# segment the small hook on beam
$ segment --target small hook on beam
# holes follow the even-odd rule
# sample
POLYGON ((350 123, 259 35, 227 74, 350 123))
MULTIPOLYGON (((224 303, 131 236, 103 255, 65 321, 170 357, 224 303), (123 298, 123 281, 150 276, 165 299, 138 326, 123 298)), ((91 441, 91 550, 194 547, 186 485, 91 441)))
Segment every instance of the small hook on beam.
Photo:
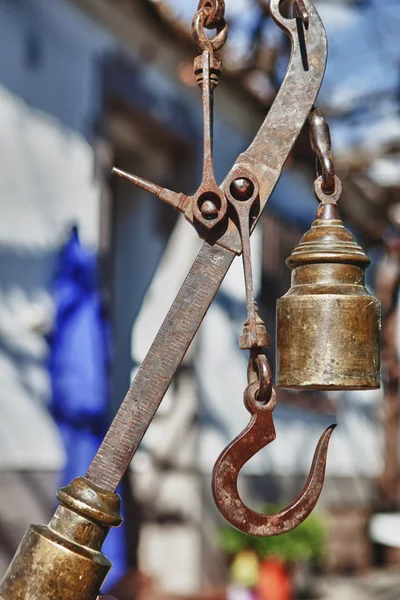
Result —
POLYGON ((305 5, 304 0, 294 0, 293 4, 293 8, 294 16, 302 21, 306 29, 308 29, 309 23, 309 14, 306 6, 305 5))

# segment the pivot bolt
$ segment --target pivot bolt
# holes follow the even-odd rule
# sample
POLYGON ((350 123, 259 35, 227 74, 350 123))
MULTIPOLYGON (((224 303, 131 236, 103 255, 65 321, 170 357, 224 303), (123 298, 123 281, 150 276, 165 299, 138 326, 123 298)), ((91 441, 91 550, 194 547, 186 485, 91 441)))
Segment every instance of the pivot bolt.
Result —
POLYGON ((205 200, 201 206, 201 213, 204 219, 209 220, 213 220, 218 217, 218 211, 217 207, 214 202, 210 200, 205 200))
POLYGON ((243 178, 238 178, 231 183, 230 190, 232 195, 236 200, 243 201, 247 201, 253 196, 254 192, 254 185, 249 179, 243 178))

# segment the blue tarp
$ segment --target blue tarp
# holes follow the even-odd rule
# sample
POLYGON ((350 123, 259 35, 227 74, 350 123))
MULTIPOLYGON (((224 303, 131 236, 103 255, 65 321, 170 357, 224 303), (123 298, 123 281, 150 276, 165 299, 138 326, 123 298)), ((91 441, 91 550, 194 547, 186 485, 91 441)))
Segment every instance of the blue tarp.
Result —
MULTIPOLYGON (((53 296, 56 308, 55 322, 51 338, 50 371, 52 387, 51 410, 63 437, 67 455, 67 462, 60 484, 65 485, 77 477, 85 475, 107 429, 109 408, 110 328, 104 310, 98 285, 97 255, 83 248, 79 240, 77 228, 73 228, 69 239, 62 252, 58 271, 53 286, 53 296)), ((108 589, 126 573, 125 539, 123 527, 110 532, 104 547, 105 554, 113 563, 113 568, 107 582, 108 589)))

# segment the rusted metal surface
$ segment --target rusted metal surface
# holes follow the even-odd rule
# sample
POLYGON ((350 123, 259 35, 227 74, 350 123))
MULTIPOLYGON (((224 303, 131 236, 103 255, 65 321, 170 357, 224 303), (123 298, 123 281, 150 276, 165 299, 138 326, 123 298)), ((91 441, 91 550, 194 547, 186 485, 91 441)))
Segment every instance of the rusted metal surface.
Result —
POLYGON ((87 474, 88 479, 107 489, 114 491, 128 466, 131 459, 154 416, 183 358, 220 286, 234 258, 234 254, 216 246, 212 247, 205 243, 201 250, 150 349, 99 450, 87 474))
POLYGON ((224 19, 225 13, 225 0, 200 0, 198 7, 198 12, 203 12, 206 18, 204 20, 204 25, 209 29, 213 29, 217 27, 224 19))
MULTIPOLYGON (((153 344, 86 476, 106 489, 114 490, 122 477, 172 380, 174 375, 222 281, 234 257, 233 252, 240 254, 242 250, 241 234, 237 224, 237 218, 231 218, 228 210, 219 225, 211 230, 197 226, 198 234, 210 241, 204 246, 162 327, 153 344)), ((250 147, 241 154, 219 189, 224 192, 223 197, 231 200, 231 185, 239 179, 248 178, 259 190, 251 225, 253 229, 279 178, 287 158, 315 102, 324 74, 327 55, 326 35, 318 13, 310 0, 303 0, 310 20, 301 42, 298 32, 298 25, 295 20, 283 18, 279 10, 279 0, 271 0, 271 13, 275 21, 288 35, 292 42, 292 52, 286 77, 271 109, 250 147), (304 44, 308 64, 304 65, 304 50, 299 47, 304 44)), ((155 186, 156 195, 182 212, 190 222, 194 223, 193 204, 199 196, 188 197, 155 186)), ((116 170, 117 174, 148 191, 153 191, 153 185, 133 175, 116 170)))
MULTIPOLYGON (((242 176, 243 171, 250 171, 259 183, 259 205, 251 224, 253 230, 280 177, 284 165, 292 148, 302 129, 316 100, 324 75, 327 57, 327 39, 321 19, 311 0, 301 0, 300 7, 307 12, 308 20, 307 28, 293 19, 284 18, 279 10, 280 0, 271 0, 270 9, 272 18, 291 40, 292 50, 286 75, 279 91, 263 123, 249 148, 240 155, 220 187, 224 199, 229 190, 232 182, 242 176)), ((116 174, 152 193, 184 214, 186 219, 195 226, 199 236, 212 244, 217 244, 237 254, 242 252, 241 236, 235 220, 231 218, 228 211, 211 230, 195 222, 193 206, 199 196, 198 191, 192 198, 157 186, 156 193, 150 189, 151 184, 134 175, 115 170, 116 174)), ((227 207, 223 201, 220 211, 225 212, 227 207)), ((218 191, 217 196, 221 198, 218 191)))
POLYGON ((192 33, 200 51, 208 50, 210 52, 214 52, 220 50, 226 41, 228 33, 228 27, 222 15, 218 19, 214 21, 213 26, 216 30, 216 35, 213 37, 207 36, 204 30, 206 27, 211 28, 206 25, 210 12, 203 8, 200 8, 194 17, 192 24, 192 33))
MULTIPOLYGON (((119 519, 116 510, 118 498, 114 493, 157 410, 186 352, 218 290, 236 254, 243 253, 248 316, 240 343, 241 347, 250 349, 249 385, 245 392, 245 403, 252 416, 249 426, 221 455, 214 470, 213 489, 217 505, 229 522, 243 531, 257 535, 276 535, 292 529, 305 519, 318 500, 324 477, 327 448, 332 429, 326 431, 317 447, 310 476, 300 496, 286 509, 275 515, 260 515, 244 506, 237 492, 237 479, 242 466, 257 452, 275 438, 272 414, 276 401, 271 379, 271 370, 261 347, 269 346, 269 338, 254 301, 250 243, 250 236, 279 178, 286 160, 313 106, 324 75, 327 49, 324 28, 311 0, 295 0, 295 19, 284 18, 279 11, 280 0, 271 0, 271 15, 292 41, 292 53, 284 82, 268 115, 250 147, 241 154, 220 187, 215 181, 212 151, 212 100, 221 70, 221 61, 215 54, 225 41, 227 33, 223 0, 202 0, 193 22, 193 32, 201 53, 195 61, 195 73, 202 92, 204 120, 204 165, 202 182, 192 198, 171 191, 115 168, 116 174, 157 196, 183 213, 205 242, 150 349, 84 479, 77 480, 58 494, 61 505, 48 528, 30 528, 0 588, 4 600, 31 600, 41 598, 56 600, 95 600, 110 564, 101 553, 101 546, 110 526, 118 525, 119 519), (209 39, 203 28, 216 28, 215 38, 209 39)), ((337 210, 332 199, 324 205, 326 211, 337 210)))
MULTIPOLYGON (((278 181, 287 158, 308 117, 313 106, 324 76, 327 56, 327 42, 324 27, 313 3, 309 0, 303 2, 308 14, 309 24, 307 28, 293 20, 284 18, 279 11, 280 0, 271 0, 270 9, 272 18, 291 40, 292 50, 286 76, 271 108, 264 122, 249 148, 240 155, 221 186, 226 192, 234 179, 240 176, 241 167, 251 170, 260 186, 259 210, 252 223, 253 230, 259 218, 278 181)), ((226 230, 215 242, 239 254, 241 250, 241 238, 235 223, 229 219, 226 230)))
POLYGON ((320 206, 317 213, 317 218, 321 213, 321 218, 326 218, 327 213, 327 206, 331 204, 332 210, 332 214, 337 215, 337 218, 340 218, 337 204, 340 199, 343 190, 343 186, 341 180, 335 175, 333 179, 334 192, 327 194, 324 191, 324 181, 322 176, 319 176, 314 183, 314 192, 315 196, 320 203, 320 206))
POLYGON ((289 506, 275 514, 269 515, 258 513, 247 507, 240 497, 238 490, 238 478, 243 467, 255 454, 275 440, 276 436, 273 418, 273 413, 277 402, 276 393, 272 386, 271 370, 266 356, 258 350, 251 350, 248 371, 248 386, 244 393, 244 403, 252 418, 245 430, 222 452, 215 465, 212 477, 212 489, 215 502, 220 512, 229 523, 241 531, 250 535, 262 537, 281 535, 295 528, 307 518, 314 508, 322 491, 325 475, 327 455, 330 438, 335 426, 329 427, 321 437, 317 446, 308 479, 301 493, 289 506))
POLYGON ((310 132, 311 146, 317 157, 317 160, 322 170, 322 189, 325 194, 329 195, 335 193, 335 172, 331 148, 332 147, 329 127, 321 112, 318 108, 314 107, 310 114, 309 120, 310 124, 310 132))
POLYGON ((234 179, 226 193, 229 202, 236 214, 242 245, 242 251, 246 297, 247 317, 243 334, 240 339, 240 348, 244 350, 255 348, 262 348, 269 345, 269 337, 266 331, 264 324, 256 311, 253 276, 252 270, 251 247, 250 241, 251 233, 251 220, 252 210, 259 199, 259 185, 257 180, 249 169, 245 170, 242 167, 240 176, 234 179))
POLYGON ((308 28, 309 22, 309 14, 306 6, 304 2, 304 0, 295 0, 293 4, 294 12, 294 16, 297 18, 301 19, 301 20, 307 29, 308 28))
MULTIPOLYGON (((213 147, 212 116, 213 88, 217 85, 218 77, 222 67, 214 55, 213 48, 202 41, 199 45, 204 49, 194 68, 198 83, 202 90, 204 133, 203 174, 201 183, 191 203, 194 220, 207 230, 214 228, 225 218, 228 206, 227 201, 222 191, 216 183, 213 162, 213 147)), ((196 29, 196 23, 193 28, 196 29)))
POLYGON ((258 399, 259 382, 249 384, 244 395, 245 406, 252 416, 250 422, 246 429, 225 449, 218 459, 213 472, 212 483, 213 495, 218 509, 229 523, 244 533, 255 536, 274 536, 286 533, 301 524, 313 510, 322 490, 325 474, 327 452, 330 438, 335 425, 328 428, 322 436, 316 449, 309 477, 301 493, 288 507, 273 515, 268 515, 257 513, 246 506, 241 499, 237 487, 238 477, 242 468, 253 456, 270 443, 275 440, 276 436, 272 414, 276 404, 276 394, 273 390, 269 402, 261 403, 258 399))

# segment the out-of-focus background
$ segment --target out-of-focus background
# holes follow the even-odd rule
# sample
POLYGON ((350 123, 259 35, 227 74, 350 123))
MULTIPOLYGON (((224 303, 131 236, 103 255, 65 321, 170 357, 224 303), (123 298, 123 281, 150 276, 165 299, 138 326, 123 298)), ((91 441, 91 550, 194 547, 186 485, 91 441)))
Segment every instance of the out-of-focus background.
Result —
MULTIPOLYGON (((113 164, 175 190, 192 194, 200 181, 202 162, 202 109, 191 66, 196 50, 190 35, 190 21, 197 7, 197 0, 0 0, 0 577, 4 573, 29 522, 47 523, 56 505, 56 487, 85 472, 106 429, 201 245, 194 230, 173 210, 147 194, 111 177, 113 164)), ((340 208, 347 223, 374 261, 367 280, 383 303, 383 390, 334 394, 278 391, 277 440, 248 464, 241 478, 241 493, 249 506, 274 510, 292 500, 302 487, 319 435, 330 422, 338 422, 329 453, 326 484, 315 514, 297 532, 273 540, 255 541, 227 528, 215 509, 210 492, 210 472, 219 453, 249 421, 241 399, 246 382, 246 359, 237 344, 245 314, 242 262, 237 259, 142 444, 121 487, 125 521, 122 529, 111 533, 104 551, 116 564, 105 586, 120 600, 159 598, 287 600, 294 597, 330 599, 399 598, 400 581, 399 428, 399 355, 398 314, 400 195, 400 0, 320 0, 316 3, 326 26, 330 45, 329 65, 318 103, 330 123, 337 171, 346 185, 340 208)), ((286 37, 270 20, 265 0, 225 0, 231 37, 223 53, 225 70, 215 101, 215 169, 219 182, 259 127, 285 74, 289 50, 286 37)), ((306 128, 298 141, 254 237, 254 258, 259 308, 274 341, 276 299, 290 287, 285 260, 315 217, 317 203, 312 194, 315 166, 306 128)))

